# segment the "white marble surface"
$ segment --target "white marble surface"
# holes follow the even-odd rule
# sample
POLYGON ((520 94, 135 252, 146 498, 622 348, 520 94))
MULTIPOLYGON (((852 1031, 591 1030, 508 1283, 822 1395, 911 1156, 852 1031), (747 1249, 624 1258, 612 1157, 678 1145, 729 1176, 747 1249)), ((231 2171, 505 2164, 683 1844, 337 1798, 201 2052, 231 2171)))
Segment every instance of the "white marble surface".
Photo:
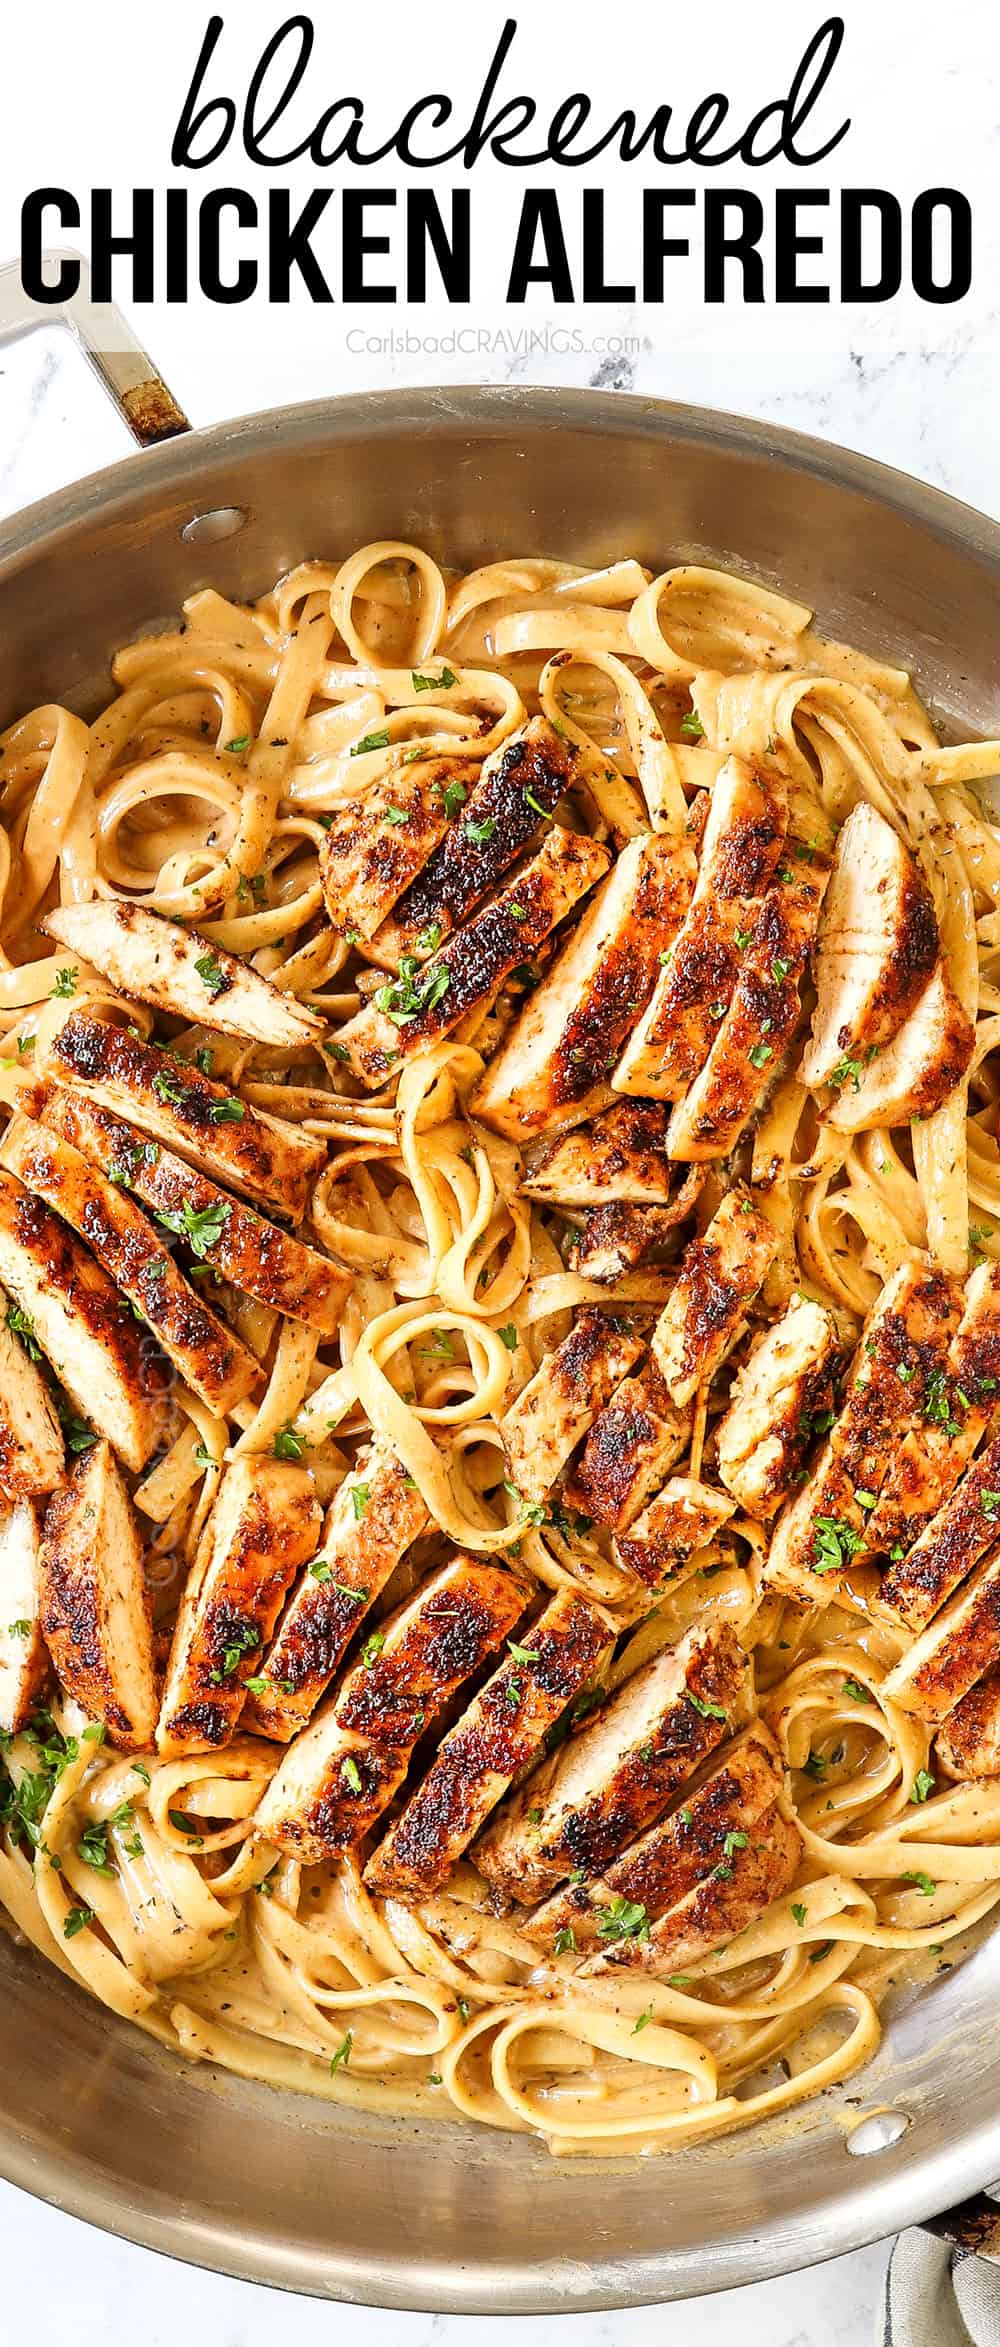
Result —
MULTIPOLYGON (((349 348, 352 319, 342 310, 269 322, 266 311, 228 319, 201 304, 144 315, 140 328, 193 420, 204 423, 251 408, 392 382, 489 379, 611 385, 763 416, 870 453, 1000 514, 1000 439, 995 431, 997 311, 992 253, 996 206, 979 203, 980 273, 973 295, 958 311, 810 312, 807 327, 756 313, 646 313, 587 321, 582 351, 493 349, 476 358, 431 347, 396 355, 349 348), (599 346, 610 335, 629 338, 625 353, 599 346)), ((875 2308, 888 2249, 879 2246, 804 2274, 682 2308, 518 2323, 387 2315, 290 2299, 154 2259, 0 2187, 0 2229, 9 2246, 0 2336, 87 2347, 160 2347, 181 2337, 193 2347, 270 2347, 276 2332, 289 2347, 308 2347, 335 2332, 341 2347, 507 2347, 516 2335, 550 2347, 705 2347, 737 2336, 751 2347, 859 2347, 875 2338, 875 2308)), ((955 181, 984 196, 995 157, 1000 59, 992 0, 964 0, 947 12, 918 0, 853 1, 845 10, 856 51, 847 76, 856 126, 852 173, 890 186, 955 181), (879 92, 891 82, 896 108, 880 112, 879 92)), ((127 453, 130 443, 76 354, 48 328, 0 357, 0 514, 13 512, 51 488, 127 453)), ((164 75, 144 80, 142 109, 103 120, 119 89, 113 70, 81 110, 75 84, 87 68, 93 18, 56 0, 63 70, 47 91, 45 159, 58 138, 76 158, 56 168, 27 150, 38 134, 37 111, 8 102, 0 174, 0 249, 13 246, 22 188, 45 176, 87 185, 91 141, 110 136, 110 173, 126 183, 146 176, 164 111, 172 119, 184 78, 166 55, 164 75)), ((37 74, 54 15, 22 11, 15 35, 25 69, 37 74)), ((365 318, 366 333, 447 331, 447 318, 398 310, 365 318)), ((711 29, 728 16, 729 89, 752 32, 743 11, 720 0, 711 29)), ((245 0, 229 14, 231 39, 278 18, 264 0, 245 0)), ((802 17, 797 0, 774 0, 768 29, 777 42, 802 17)), ((526 322, 491 304, 471 323, 523 333, 526 322)), ((102 19, 125 30, 135 10, 123 0, 102 0, 102 19)), ((179 18, 201 33, 206 11, 179 0, 179 18)), ((624 0, 625 18, 651 24, 644 0, 624 0)), ((580 0, 574 32, 590 28, 591 0, 580 0)), ((535 310, 528 322, 537 329, 567 326, 535 310)), ((547 57, 559 52, 553 8, 547 57)), ((464 14, 442 0, 443 20, 464 14)), ((573 86, 564 64, 557 86, 573 86)))

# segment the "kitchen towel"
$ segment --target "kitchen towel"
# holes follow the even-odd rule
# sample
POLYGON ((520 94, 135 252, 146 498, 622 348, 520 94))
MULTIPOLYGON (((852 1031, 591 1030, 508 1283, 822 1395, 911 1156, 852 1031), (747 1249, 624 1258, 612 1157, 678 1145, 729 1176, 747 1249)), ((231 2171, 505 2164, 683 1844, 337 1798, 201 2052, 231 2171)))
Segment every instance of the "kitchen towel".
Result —
POLYGON ((957 2249, 921 2230, 909 2230, 897 2239, 888 2267, 880 2325, 876 2333, 877 2347, 1000 2347, 1000 2263, 957 2249))

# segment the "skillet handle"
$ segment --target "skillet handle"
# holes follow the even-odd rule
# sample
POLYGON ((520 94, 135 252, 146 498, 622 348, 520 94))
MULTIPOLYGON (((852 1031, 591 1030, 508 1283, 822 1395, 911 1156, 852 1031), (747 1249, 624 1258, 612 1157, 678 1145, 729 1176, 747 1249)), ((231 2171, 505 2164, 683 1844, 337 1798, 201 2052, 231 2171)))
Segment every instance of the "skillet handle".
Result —
POLYGON ((1000 2204, 985 2191, 973 2195, 968 2199, 934 2218, 926 2220, 924 2228, 962 2250, 993 2258, 1000 2258, 1000 2204))
POLYGON ((72 262, 79 270, 78 291, 43 307, 24 293, 17 261, 0 267, 0 346, 19 340, 50 322, 69 332, 140 447, 147 447, 190 430, 190 422, 116 305, 93 300, 89 261, 67 249, 47 251, 43 260, 47 277, 65 262, 72 262))

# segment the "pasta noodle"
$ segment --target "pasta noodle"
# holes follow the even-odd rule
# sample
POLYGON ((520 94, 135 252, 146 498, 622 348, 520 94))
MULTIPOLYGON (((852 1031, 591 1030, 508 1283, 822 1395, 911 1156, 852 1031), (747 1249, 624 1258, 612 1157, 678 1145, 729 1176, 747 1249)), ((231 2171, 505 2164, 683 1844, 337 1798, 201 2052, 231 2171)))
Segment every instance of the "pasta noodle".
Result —
MULTIPOLYGON (((767 1530, 739 1516, 650 1609, 598 1530, 575 1533, 507 1488, 498 1419, 589 1302, 656 1317, 674 1285, 669 1261, 627 1267, 609 1288, 568 1266, 565 1216, 522 1191, 517 1148, 474 1120, 469 1094, 532 978, 513 974, 495 998, 364 1095, 327 1045, 295 1052, 187 1026, 169 1037, 179 1059, 210 1049, 214 1075, 328 1147, 310 1207, 310 1240, 354 1279, 334 1338, 221 1287, 218 1306, 264 1371, 263 1391, 223 1419, 175 1383, 167 1441, 136 1487, 156 1624, 168 1625, 229 1460, 273 1451, 304 1459, 329 1500, 371 1430, 385 1438, 424 1501, 435 1538, 480 1558, 516 1555, 544 1588, 584 1593, 607 1617, 610 1688, 693 1626, 729 1618, 752 1656, 757 1704, 779 1737, 805 1853, 794 1890, 682 1976, 581 1972, 574 1951, 541 1953, 466 1858, 442 1890, 413 1905, 368 1891, 358 1856, 307 1867, 254 1837, 253 1816, 282 1748, 239 1732, 225 1748, 178 1759, 113 1752, 64 1695, 6 1743, 0 1899, 18 1933, 105 2004, 184 2054, 367 2111, 423 2114, 536 2133, 560 2155, 667 2149, 792 2106, 863 2065, 879 2042, 879 2002, 896 1963, 946 1951, 1000 1899, 1000 1779, 941 1782, 926 1726, 883 1693, 905 1640, 851 1591, 808 1613, 762 1583, 767 1530)), ((755 583, 689 564, 654 578, 629 558, 594 572, 528 557, 449 577, 419 547, 385 541, 335 564, 304 563, 252 608, 199 592, 177 632, 144 638, 117 655, 114 700, 91 725, 55 706, 32 711, 0 736, 0 1090, 13 1110, 69 1013, 90 1008, 149 1034, 156 1021, 36 930, 41 910, 123 893, 238 956, 337 1031, 367 1000, 367 957, 324 921, 318 854, 331 816, 421 754, 483 762, 540 709, 579 753, 560 819, 618 849, 650 830, 677 839, 732 751, 784 774, 796 833, 826 849, 859 799, 890 819, 926 875, 953 990, 979 1032, 970 1072, 923 1124, 851 1134, 823 1123, 793 1061, 782 1069, 738 1163, 783 1239, 772 1303, 799 1290, 829 1306, 849 1339, 893 1272, 917 1249, 964 1278, 970 1257, 1000 1260, 1000 836, 980 787, 1000 769, 1000 744, 941 745, 903 670, 816 635, 808 609, 755 583)), ((705 1388, 680 1474, 698 1477, 719 1406, 705 1388)), ((385 1602, 408 1594, 405 1566, 385 1602)))

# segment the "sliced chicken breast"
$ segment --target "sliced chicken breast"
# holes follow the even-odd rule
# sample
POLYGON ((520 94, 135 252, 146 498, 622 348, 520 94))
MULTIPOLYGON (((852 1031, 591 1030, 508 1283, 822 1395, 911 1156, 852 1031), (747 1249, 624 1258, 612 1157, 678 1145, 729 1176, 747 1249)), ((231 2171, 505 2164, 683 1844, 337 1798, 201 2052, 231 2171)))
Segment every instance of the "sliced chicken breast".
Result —
POLYGON ((827 1438, 810 1478, 778 1519, 765 1571, 767 1584, 815 1604, 828 1603, 856 1555, 868 1548, 868 1527, 899 1442, 926 1409, 926 1396, 945 1375, 949 1345, 960 1319, 961 1292, 956 1283, 914 1258, 903 1264, 887 1284, 868 1322, 853 1361, 842 1409, 827 1438))
POLYGON ((358 932, 363 939, 370 941, 448 831, 453 818, 448 809, 462 804, 473 788, 479 769, 470 758, 425 757, 407 766, 393 766, 358 798, 341 803, 330 818, 319 856, 320 874, 327 911, 335 928, 358 932))
POLYGON ((739 1840, 730 1858, 723 1857, 709 1876, 653 1925, 646 1939, 641 1928, 635 1933, 625 1929, 612 1938, 623 1918, 616 1910, 605 1927, 606 1945, 583 1966, 584 1973, 600 1973, 612 1968, 633 1968, 659 1975, 677 1973, 731 1942, 761 1916, 793 1885, 802 1859, 802 1839, 797 1827, 777 1805, 763 1815, 745 1842, 739 1840))
POLYGON ((167 1756, 221 1746, 233 1732, 246 1700, 246 1681, 263 1674, 260 1658, 271 1636, 283 1598, 303 1565, 315 1553, 322 1516, 309 1473, 302 1467, 258 1454, 237 1458, 223 1476, 215 1505, 181 1599, 168 1661, 156 1737, 158 1751, 167 1756))
POLYGON ((784 797, 773 777, 765 779, 739 758, 729 758, 720 771, 711 793, 697 880, 689 910, 668 953, 652 999, 634 1031, 611 1080, 615 1091, 679 1100, 707 1058, 735 984, 742 953, 746 950, 782 847, 788 817, 784 797))
POLYGON ((699 1387, 709 1383, 729 1349, 780 1247, 780 1235, 744 1190, 734 1189, 726 1196, 703 1236, 688 1247, 682 1260, 677 1283, 658 1322, 652 1340, 653 1358, 675 1402, 681 1406, 692 1401, 699 1387))
POLYGON ((327 1514, 321 1548, 290 1597, 273 1642, 260 1668, 266 1684, 251 1690, 241 1722, 248 1731, 286 1743, 307 1723, 352 1639, 409 1547, 426 1529, 430 1520, 423 1499, 389 1446, 378 1438, 358 1456, 357 1465, 340 1487, 327 1514))
POLYGON ((723 1623, 717 1630, 691 1630, 675 1649, 663 1651, 638 1670, 573 1739, 533 1773, 495 1815, 473 1851, 474 1861, 493 1889, 515 1904, 537 1900, 571 1874, 599 1875, 666 1807, 673 1793, 748 1713, 750 1664, 731 1627, 723 1623))
POLYGON ((414 956, 402 959, 400 977, 377 989, 370 1003, 340 1030, 337 1041, 355 1075, 371 1090, 381 1086, 393 1064, 453 1029, 469 1011, 490 1001, 512 969, 525 962, 607 870, 610 853, 596 842, 552 824, 532 860, 464 927, 452 933, 432 960, 420 965, 414 956))
POLYGON ((544 1736, 595 1673, 611 1641, 606 1618, 574 1592, 563 1587, 525 1633, 517 1657, 511 1652, 442 1742, 427 1773, 365 1869, 365 1882, 375 1895, 420 1901, 445 1881, 515 1777, 539 1752, 544 1736))
POLYGON ((716 1431, 719 1477, 747 1514, 766 1520, 795 1487, 813 1438, 829 1430, 834 1418, 834 1377, 840 1357, 835 1324, 821 1305, 804 1298, 793 1301, 779 1322, 760 1339, 734 1381, 728 1408, 716 1431))
POLYGON ((52 909, 40 924, 48 934, 101 972, 119 992, 167 1014, 276 1049, 301 1051, 323 1036, 324 1021, 242 961, 199 934, 125 899, 112 898, 52 909))
POLYGON ((975 1029, 955 995, 943 963, 939 963, 912 1011, 890 1044, 867 1063, 852 1061, 841 1080, 839 1067, 837 1097, 828 1119, 839 1130, 850 1132, 897 1126, 931 1115, 948 1097, 967 1072, 973 1053, 975 1029))
POLYGON ((605 1111, 592 1122, 548 1142, 536 1165, 521 1178, 521 1192, 540 1202, 585 1209, 632 1204, 667 1204, 671 1196, 671 1168, 664 1155, 668 1112, 662 1103, 626 1100, 605 1111))
POLYGON ((149 1367, 137 1322, 103 1270, 62 1223, 10 1173, 0 1167, 0 1279, 27 1323, 27 1332, 47 1358, 77 1411, 101 1434, 107 1437, 125 1464, 138 1473, 157 1446, 162 1424, 162 1392, 149 1367))
POLYGON ((53 1085, 41 1085, 21 1096, 27 1112, 70 1143, 165 1225, 190 1242, 192 1234, 214 1274, 286 1317, 301 1321, 327 1336, 336 1333, 352 1282, 351 1275, 232 1197, 161 1144, 145 1140, 140 1130, 87 1097, 53 1085))
POLYGON ((622 1532, 631 1523, 654 1491, 660 1487, 688 1445, 691 1431, 691 1413, 676 1408, 658 1371, 649 1362, 638 1373, 623 1380, 594 1421, 570 1480, 567 1498, 585 1514, 622 1532))
POLYGON ((936 1736, 936 1753, 942 1765, 951 1775, 961 1779, 976 1779, 1000 1775, 1000 1665, 996 1665, 963 1697, 936 1736))
POLYGON ((376 958, 397 968, 405 953, 424 959, 467 919, 502 880, 524 850, 534 845, 572 778, 578 756, 573 745, 556 733, 545 717, 538 714, 464 779, 465 797, 457 817, 397 905, 394 915, 374 935, 371 948, 376 958))
POLYGON ((495 1129, 515 1139, 546 1131, 600 1105, 608 1095, 608 1078, 619 1053, 652 992, 663 954, 683 919, 695 881, 695 859, 689 844, 660 835, 643 835, 627 843, 540 986, 530 994, 508 1038, 489 1065, 472 1098, 473 1113, 495 1129))
POLYGON ((884 1697, 929 1721, 941 1722, 986 1672, 995 1666, 1000 1648, 1000 1549, 996 1550, 977 1568, 966 1583, 919 1636, 883 1682, 884 1697))
POLYGON ((102 1723, 110 1742, 125 1751, 147 1750, 152 1744, 157 1709, 151 1622, 140 1535, 134 1511, 109 1443, 101 1441, 80 1458, 47 1506, 39 1561, 41 1629, 60 1683, 94 1722, 102 1723))
POLYGON ((278 1213, 295 1222, 302 1219, 312 1186, 325 1159, 325 1144, 277 1119, 263 1116, 194 1067, 108 1021, 79 1010, 62 1025, 41 1056, 41 1072, 132 1119, 142 1132, 167 1143, 203 1171, 252 1198, 271 1203, 278 1213))
POLYGON ((241 1401, 262 1391, 264 1380, 257 1362, 186 1282, 158 1233, 124 1190, 107 1180, 71 1143, 26 1117, 16 1117, 7 1129, 0 1151, 0 1162, 60 1215, 87 1243, 123 1295, 153 1330, 164 1352, 196 1395, 220 1418, 230 1413, 241 1401))
POLYGON ((404 1779, 414 1750, 426 1728, 512 1632, 530 1597, 529 1583, 516 1573, 462 1554, 441 1569, 383 1627, 378 1650, 355 1665, 335 1697, 290 1746, 256 1813, 257 1833, 304 1863, 318 1863, 360 1843, 404 1779))
POLYGON ((576 1446, 616 1388, 646 1348, 628 1317, 585 1306, 578 1314, 569 1335, 543 1362, 498 1423, 513 1481, 529 1503, 543 1502, 576 1446))
MULTIPOLYGON (((868 1547, 889 1557, 893 1573, 952 1492, 1000 1406, 1000 1264, 983 1263, 967 1282, 964 1312, 949 1348, 943 1374, 933 1374, 926 1382, 915 1420, 896 1444, 868 1529, 868 1547)), ((950 1592, 942 1587, 939 1603, 950 1592)))
POLYGON ((811 864, 795 863, 795 879, 771 889, 764 899, 750 942, 740 959, 732 997, 717 1026, 708 1056, 686 1095, 673 1108, 667 1140, 668 1156, 684 1163, 711 1160, 728 1154, 769 1090, 801 1015, 800 991, 816 931, 828 869, 814 853, 811 864))
POLYGON ((14 1328, 18 1315, 18 1307, 0 1289, 0 1493, 10 1501, 44 1495, 53 1490, 61 1478, 64 1466, 64 1445, 58 1419, 43 1377, 14 1328))
POLYGON ((670 1810, 669 1815, 632 1844, 596 1877, 581 1876, 543 1904, 522 1926, 529 1937, 550 1950, 558 1936, 570 1931, 576 1952, 599 1954, 612 1937, 623 1908, 635 1908, 634 1929, 649 1931, 660 1918, 672 1914, 721 1865, 730 1865, 736 1852, 758 1836, 762 1820, 771 1815, 785 1779, 779 1750, 770 1731, 759 1721, 727 1748, 723 1761, 670 1810))
POLYGON ((677 1205, 607 1205, 586 1215, 580 1234, 568 1256, 569 1267, 584 1279, 611 1286, 639 1265, 662 1256, 673 1243, 678 1221, 692 1211, 697 1199, 693 1193, 678 1212, 677 1205))
POLYGON ((49 1677, 49 1658, 41 1627, 42 1596, 38 1510, 25 1499, 0 1519, 0 1733, 10 1736, 24 1727, 42 1699, 49 1677))
POLYGON ((817 1005, 801 1071, 802 1081, 815 1090, 832 1082, 845 1062, 860 1061, 885 1048, 914 1009, 935 968, 939 951, 938 927, 930 894, 917 864, 897 832, 871 804, 862 800, 855 805, 839 833, 819 932, 816 971, 817 1005))
POLYGON ((878 1610, 913 1632, 923 1629, 1000 1536, 1000 1438, 991 1442, 970 1467, 961 1483, 912 1547, 891 1562, 880 1583, 876 1602, 878 1610))
POLYGON ((633 1573, 650 1591, 662 1592, 697 1552, 711 1542, 736 1513, 733 1499, 692 1478, 679 1477, 670 1479, 624 1532, 618 1532, 613 1544, 614 1559, 622 1569, 633 1573))

